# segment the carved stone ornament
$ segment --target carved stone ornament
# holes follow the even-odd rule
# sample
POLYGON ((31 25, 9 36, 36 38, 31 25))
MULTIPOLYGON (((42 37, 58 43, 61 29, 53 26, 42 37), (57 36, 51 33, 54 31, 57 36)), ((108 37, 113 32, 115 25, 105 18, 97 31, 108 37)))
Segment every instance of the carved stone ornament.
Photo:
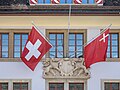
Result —
POLYGON ((85 79, 90 78, 90 76, 89 72, 86 68, 83 63, 84 61, 82 59, 78 58, 79 59, 75 58, 51 58, 53 59, 49 58, 45 58, 47 59, 43 61, 43 77, 46 78, 78 78, 85 79))

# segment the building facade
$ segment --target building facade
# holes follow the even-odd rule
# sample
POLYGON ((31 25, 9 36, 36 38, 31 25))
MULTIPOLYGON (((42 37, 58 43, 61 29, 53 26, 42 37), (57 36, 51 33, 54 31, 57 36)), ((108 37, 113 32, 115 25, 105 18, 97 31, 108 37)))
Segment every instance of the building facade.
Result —
MULTIPOLYGON (((107 1, 101 6, 95 4, 91 5, 74 5, 76 4, 71 5, 71 9, 70 18, 69 15, 70 5, 66 4, 66 5, 60 4, 58 5, 46 4, 31 6, 22 5, 18 6, 17 5, 5 6, 0 6, 0 90, 120 90, 120 44, 120 9, 119 2, 116 7, 114 4, 110 4, 107 1), (50 42, 53 46, 50 50, 42 59, 37 66, 34 72, 29 69, 21 60, 20 57, 25 44, 32 27, 32 21, 36 25, 41 32, 48 38, 50 42), (105 62, 101 62, 93 64, 89 69, 86 69, 84 65, 84 44, 89 41, 97 35, 100 34, 100 31, 110 25, 111 23, 110 32, 108 45, 107 58, 105 62)), ((93 0, 89 0, 90 3, 93 0)))

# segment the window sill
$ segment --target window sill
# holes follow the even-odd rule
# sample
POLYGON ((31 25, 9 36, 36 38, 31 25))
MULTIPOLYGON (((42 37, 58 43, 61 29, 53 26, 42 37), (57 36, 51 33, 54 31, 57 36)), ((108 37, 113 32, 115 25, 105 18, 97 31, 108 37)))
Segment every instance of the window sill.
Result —
POLYGON ((120 62, 120 58, 108 58, 107 57, 106 62, 120 62))

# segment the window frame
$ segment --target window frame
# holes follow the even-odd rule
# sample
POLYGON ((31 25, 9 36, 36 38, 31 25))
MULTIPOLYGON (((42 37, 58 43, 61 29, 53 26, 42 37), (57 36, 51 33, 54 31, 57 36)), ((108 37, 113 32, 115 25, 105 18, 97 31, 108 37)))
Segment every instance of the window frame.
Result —
MULTIPOLYGON (((69 83, 69 90, 70 90, 70 84, 82 84, 83 88, 81 89, 84 90, 85 87, 83 82, 80 83, 76 82, 78 83, 75 82, 73 83, 69 83)), ((76 90, 75 88, 74 90, 76 90)))
POLYGON ((111 56, 106 58, 119 58, 119 33, 110 33, 109 37, 110 36, 110 46, 109 44, 110 48, 110 54, 109 52, 110 55, 111 56), (118 51, 117 49, 118 52, 117 53, 118 57, 112 57, 112 52, 113 54, 112 49, 113 51, 112 40, 112 36, 110 35, 114 35, 112 34, 117 34, 118 36, 116 40, 118 44, 118 51))
POLYGON ((101 84, 102 90, 105 90, 105 83, 119 83, 119 90, 120 88, 120 79, 101 79, 101 84))
POLYGON ((14 35, 16 34, 20 34, 20 47, 19 45, 20 49, 20 57, 22 53, 22 39, 23 41, 22 36, 24 34, 28 35, 27 34, 29 35, 29 31, 28 33, 22 32, 24 33, 19 32, 21 33, 14 33, 13 38, 13 58, 21 58, 19 57, 15 57, 14 55, 15 51, 14 53, 15 49, 14 51, 15 42, 15 38, 14 35))
MULTIPOLYGON (((9 86, 8 82, 2 81, 4 82, 0 82, 0 84, 4 84, 6 83, 7 84, 7 88, 9 88, 9 86)), ((0 86, 0 90, 1 90, 1 85, 0 86)))
MULTIPOLYGON (((46 29, 46 36, 49 37, 49 33, 63 33, 64 35, 64 47, 63 45, 64 51, 63 50, 64 55, 63 58, 66 57, 68 52, 67 51, 68 47, 67 49, 68 43, 68 38, 67 40, 68 36, 68 30, 66 29, 46 29)), ((87 40, 87 29, 71 29, 70 28, 69 33, 83 33, 83 45, 87 40)), ((45 56, 49 58, 49 53, 45 56)))
MULTIPOLYGON (((56 82, 57 83, 53 82, 54 83, 50 82, 49 85, 49 90, 50 90, 50 84, 63 84, 62 90, 64 90, 64 83, 60 83, 56 82)), ((56 89, 55 88, 55 90, 56 90, 56 89)))
POLYGON ((19 82, 26 83, 27 81, 28 85, 28 90, 32 90, 32 79, 0 79, 0 83, 8 83, 8 90, 13 90, 13 84, 14 82, 17 83, 19 82))
POLYGON ((8 33, 9 37, 8 35, 8 42, 9 40, 8 45, 9 45, 8 52, 8 58, 0 58, 0 62, 21 62, 21 59, 19 58, 13 58, 13 56, 14 52, 13 54, 14 45, 13 47, 14 41, 14 33, 26 33, 30 34, 31 28, 30 29, 26 29, 22 28, 23 29, 19 28, 21 29, 17 28, 13 28, 15 29, 0 29, 0 33, 8 33))
POLYGON ((2 57, 2 40, 1 41, 0 43, 1 49, 0 47, 1 51, 0 54, 0 58, 9 58, 9 33, 4 33, 0 32, 0 35, 1 39, 2 39, 2 34, 8 34, 8 57, 2 57))
MULTIPOLYGON (((50 36, 50 34, 55 34, 55 39, 54 39, 56 43, 55 43, 55 46, 57 46, 58 47, 57 41, 58 39, 57 39, 57 36, 58 34, 62 34, 63 35, 63 39, 62 39, 63 40, 63 45, 64 45, 64 33, 49 33, 49 36, 50 36)), ((55 48, 55 58, 58 58, 58 54, 60 51, 57 51, 57 48, 55 48)), ((62 54, 63 54, 63 57, 62 58, 64 57, 64 46, 63 46, 63 53, 62 54)), ((51 52, 49 51, 49 52, 51 52)), ((61 45, 62 46, 62 45, 61 45)), ((54 47, 54 46, 53 46, 54 47)), ((50 54, 50 53, 49 54, 50 54)))
POLYGON ((53 78, 51 79, 45 79, 45 90, 49 90, 49 83, 63 83, 64 85, 64 90, 69 90, 69 83, 83 83, 84 85, 84 90, 87 90, 87 79, 83 79, 85 80, 78 78, 59 78, 55 79, 57 78, 53 78))
POLYGON ((120 29, 110 29, 110 33, 116 34, 117 32, 119 37, 118 38, 118 46, 119 44, 118 49, 118 58, 107 58, 106 61, 111 62, 120 61, 120 40, 119 42, 120 38, 120 29))
MULTIPOLYGON (((74 0, 71 0, 69 3, 69 0, 64 0, 61 2, 60 0, 60 4, 74 4, 74 0)), ((39 1, 39 0, 38 1, 38 4, 48 4, 52 4, 51 0, 48 1, 50 2, 47 3, 46 0, 39 1)), ((95 0, 92 0, 93 3, 90 3, 90 0, 86 0, 85 2, 87 3, 81 3, 84 4, 88 4, 86 5, 92 4, 94 4, 92 5, 96 4, 95 0)))

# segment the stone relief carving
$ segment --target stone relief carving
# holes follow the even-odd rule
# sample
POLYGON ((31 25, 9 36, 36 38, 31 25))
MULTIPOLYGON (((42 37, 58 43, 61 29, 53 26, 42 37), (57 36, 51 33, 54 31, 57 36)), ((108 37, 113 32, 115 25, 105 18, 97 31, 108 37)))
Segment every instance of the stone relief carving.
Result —
POLYGON ((60 58, 62 59, 58 58, 60 59, 56 58, 52 58, 54 59, 47 58, 47 59, 43 61, 43 77, 46 78, 54 78, 52 77, 56 78, 54 77, 58 78, 59 77, 66 78, 70 77, 70 78, 74 77, 73 78, 77 77, 75 78, 89 78, 90 76, 89 72, 86 68, 83 63, 84 61, 82 59, 78 58, 79 59, 73 58, 75 59, 71 58, 60 58))

